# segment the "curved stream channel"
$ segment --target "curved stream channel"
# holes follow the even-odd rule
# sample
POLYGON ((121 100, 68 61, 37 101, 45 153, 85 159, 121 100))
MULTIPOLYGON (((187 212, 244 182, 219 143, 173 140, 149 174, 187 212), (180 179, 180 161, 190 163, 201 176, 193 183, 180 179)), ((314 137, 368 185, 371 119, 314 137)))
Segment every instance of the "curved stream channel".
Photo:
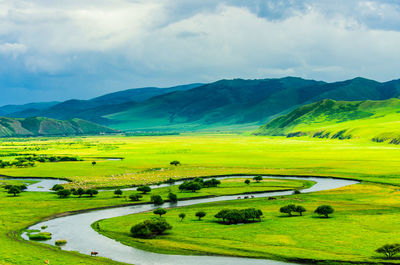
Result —
MULTIPOLYGON (((39 229, 44 225, 49 226, 45 231, 52 233, 52 239, 45 242, 47 244, 54 245, 55 240, 62 239, 66 239, 68 243, 62 247, 63 250, 72 251, 77 251, 84 254, 88 254, 92 251, 98 252, 100 256, 108 258, 117 261, 138 265, 223 265, 227 264, 238 265, 273 265, 296 264, 292 263, 260 259, 213 256, 201 256, 171 255, 149 252, 124 245, 119 242, 101 235, 91 228, 91 224, 98 220, 105 219, 148 211, 158 208, 150 204, 136 205, 92 211, 53 219, 33 225, 28 229, 39 229)), ((334 189, 350 185, 360 183, 357 181, 327 178, 309 177, 280 177, 283 179, 297 179, 314 181, 315 185, 301 192, 306 193, 334 189)), ((163 207, 180 207, 203 203, 232 200, 237 199, 238 195, 231 196, 223 196, 211 198, 195 199, 180 201, 175 204, 166 203, 163 207)), ((281 191, 279 192, 271 192, 248 194, 257 197, 280 196, 292 194, 292 191, 281 191)), ((229 178, 245 178, 242 176, 233 176, 229 178)), ((26 234, 22 234, 22 238, 28 239, 26 234)), ((167 186, 168 185, 153 186, 152 188, 167 186)), ((42 188, 35 191, 47 191, 42 188)), ((267 178, 280 178, 278 177, 264 177, 267 178)), ((45 186, 38 183, 34 185, 45 186)), ((177 185, 182 182, 176 182, 177 185)))

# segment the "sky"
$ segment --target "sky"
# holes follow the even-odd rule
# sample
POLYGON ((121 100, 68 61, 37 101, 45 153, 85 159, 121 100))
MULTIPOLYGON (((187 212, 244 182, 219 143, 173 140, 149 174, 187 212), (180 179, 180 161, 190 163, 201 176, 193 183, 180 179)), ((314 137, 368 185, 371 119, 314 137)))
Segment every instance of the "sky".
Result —
POLYGON ((0 0, 0 105, 44 101, 63 100, 72 98, 85 99, 111 92, 132 88, 151 86, 165 87, 196 82, 212 82, 220 79, 243 78, 247 79, 292 76, 328 81, 344 80, 360 76, 380 81, 386 81, 400 78, 400 1, 394 0, 367 1, 359 0, 257 0, 250 1, 236 0, 227 1, 197 0, 0 0))

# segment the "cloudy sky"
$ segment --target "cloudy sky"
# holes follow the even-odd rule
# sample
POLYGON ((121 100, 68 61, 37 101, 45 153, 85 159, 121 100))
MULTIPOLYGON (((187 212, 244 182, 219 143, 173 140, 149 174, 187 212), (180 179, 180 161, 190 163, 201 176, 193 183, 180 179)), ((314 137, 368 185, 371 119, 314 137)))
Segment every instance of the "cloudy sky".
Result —
POLYGON ((238 0, 226 1, 204 0, 57 0, 0 0, 0 104, 22 103, 36 101, 61 100, 71 98, 88 98, 106 93, 135 87, 154 86, 162 87, 193 82, 209 82, 224 78, 259 78, 293 76, 329 81, 343 80, 359 76, 384 81, 400 78, 400 1, 394 0, 367 1, 357 0, 262 0, 246 1, 238 0))

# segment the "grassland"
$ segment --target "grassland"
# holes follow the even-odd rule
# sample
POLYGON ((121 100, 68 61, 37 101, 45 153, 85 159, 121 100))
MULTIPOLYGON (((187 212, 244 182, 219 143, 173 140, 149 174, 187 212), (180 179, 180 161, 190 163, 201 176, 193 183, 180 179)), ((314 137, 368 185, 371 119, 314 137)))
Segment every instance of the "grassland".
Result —
POLYGON ((292 195, 273 201, 262 199, 241 200, 229 202, 220 202, 197 205, 181 208, 169 209, 167 213, 163 218, 174 227, 167 235, 159 236, 155 239, 136 239, 130 236, 129 231, 131 226, 144 220, 155 217, 153 213, 137 214, 99 221, 100 233, 132 246, 156 252, 175 254, 210 254, 251 257, 284 260, 323 260, 379 263, 387 261, 373 251, 386 243, 399 242, 400 232, 400 214, 398 210, 400 206, 400 191, 392 186, 373 184, 358 184, 336 190, 309 194, 292 195), (242 225, 225 225, 219 224, 214 216, 220 209, 242 209, 252 207, 263 209, 264 216, 262 222, 242 225), (287 217, 279 212, 279 208, 288 204, 303 205, 307 210, 304 216, 287 217), (331 218, 320 218, 313 213, 314 208, 322 204, 331 204, 336 211, 331 218), (195 213, 200 210, 208 213, 201 222, 195 217, 195 213), (187 217, 181 222, 178 217, 179 213, 185 213, 187 217))
MULTIPOLYGON (((163 181, 171 177, 175 178, 235 174, 318 175, 351 178, 373 182, 400 185, 400 174, 398 168, 400 161, 400 150, 399 146, 359 139, 343 140, 249 136, 233 135, 201 135, 200 134, 141 137, 107 136, 99 137, 0 139, 0 160, 12 160, 17 156, 35 154, 79 156, 85 161, 48 163, 36 163, 35 167, 0 169, 0 175, 20 177, 42 177, 65 178, 73 181, 65 186, 86 187, 122 187, 163 181), (171 160, 179 160, 183 166, 169 166, 171 160), (122 161, 108 160, 116 157, 124 157, 122 161), (96 165, 92 166, 92 161, 97 161, 96 165)), ((116 199, 111 191, 101 193, 95 198, 80 198, 58 199, 54 194, 44 193, 24 193, 17 198, 9 197, 5 192, 0 193, 0 264, 42 264, 47 258, 53 264, 114 264, 110 261, 61 251, 54 247, 44 246, 36 242, 28 243, 19 239, 20 230, 47 217, 68 211, 125 204, 127 193, 116 199)), ((398 227, 396 211, 400 205, 396 187, 367 184, 362 184, 358 190, 300 195, 299 200, 304 200, 304 206, 310 211, 319 203, 325 201, 335 206, 337 213, 334 218, 327 220, 334 231, 347 222, 364 224, 363 228, 370 226, 378 231, 359 230, 378 244, 396 242, 397 232, 388 232, 385 227, 398 227)), ((248 204, 263 208, 266 216, 262 223, 250 225, 278 229, 280 222, 295 222, 288 227, 301 227, 303 220, 323 222, 309 215, 302 218, 278 218, 277 208, 288 201, 267 202, 262 200, 248 201, 248 204)), ((338 259, 344 255, 349 255, 350 259, 359 260, 373 259, 371 251, 376 245, 363 246, 364 250, 350 250, 359 247, 347 240, 348 252, 341 252, 337 255, 338 259)), ((302 257, 311 251, 302 245, 296 245, 299 251, 295 252, 285 245, 276 245, 273 250, 280 249, 273 258, 291 258, 292 251, 302 257)), ((275 241, 272 231, 277 233, 277 242, 284 241, 291 236, 297 239, 297 235, 279 234, 280 230, 266 230, 265 237, 271 242, 275 241)), ((213 245, 213 249, 202 249, 202 242, 197 248, 193 247, 193 251, 225 254, 229 254, 223 245, 213 245)), ((205 189, 195 194, 189 193, 178 193, 180 197, 218 195, 221 189, 205 189)), ((335 258, 326 244, 320 248, 320 257, 335 258)), ((204 224, 216 225, 211 219, 213 206, 211 208, 204 224)), ((355 230, 348 226, 348 230, 353 232, 354 242, 358 243, 355 230)), ((233 183, 231 187, 224 187, 232 193, 237 193, 233 183)), ((168 188, 158 191, 165 198, 168 188)), ((346 242, 343 238, 333 237, 336 242, 346 242)), ((167 213, 167 218, 175 219, 174 213, 167 213)), ((237 202, 231 202, 233 207, 243 207, 237 202)), ((253 242, 254 249, 263 248, 263 243, 258 246, 253 242)), ((256 251, 249 251, 250 255, 256 255, 256 251)), ((149 200, 147 194, 143 201, 149 200)), ((239 190, 247 189, 242 186, 239 190)))

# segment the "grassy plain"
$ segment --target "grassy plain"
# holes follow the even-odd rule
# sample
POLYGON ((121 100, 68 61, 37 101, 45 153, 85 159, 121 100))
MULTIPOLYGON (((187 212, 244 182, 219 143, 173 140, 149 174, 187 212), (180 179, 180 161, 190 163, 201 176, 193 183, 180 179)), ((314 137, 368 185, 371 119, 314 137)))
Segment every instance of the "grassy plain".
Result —
POLYGON ((182 254, 208 254, 238 256, 285 260, 303 259, 303 260, 367 262, 375 263, 388 261, 373 251, 386 243, 394 243, 399 242, 400 232, 400 193, 398 189, 392 186, 368 183, 354 185, 331 191, 288 196, 271 201, 266 198, 202 204, 181 208, 169 209, 164 217, 174 228, 166 235, 160 236, 155 239, 135 239, 130 236, 129 230, 132 225, 150 218, 154 218, 154 214, 150 212, 103 220, 99 222, 100 233, 132 246, 156 252, 182 254), (227 225, 219 224, 214 216, 220 209, 242 209, 250 207, 261 208, 264 214, 262 222, 239 225, 227 225), (279 212, 279 208, 288 204, 303 205, 307 210, 303 217, 299 216, 288 217, 279 212), (336 211, 331 218, 320 218, 312 212, 321 204, 331 204, 336 211), (204 211, 208 214, 200 222, 195 216, 196 211, 204 211), (179 213, 185 213, 187 217, 181 222, 178 217, 179 213))

